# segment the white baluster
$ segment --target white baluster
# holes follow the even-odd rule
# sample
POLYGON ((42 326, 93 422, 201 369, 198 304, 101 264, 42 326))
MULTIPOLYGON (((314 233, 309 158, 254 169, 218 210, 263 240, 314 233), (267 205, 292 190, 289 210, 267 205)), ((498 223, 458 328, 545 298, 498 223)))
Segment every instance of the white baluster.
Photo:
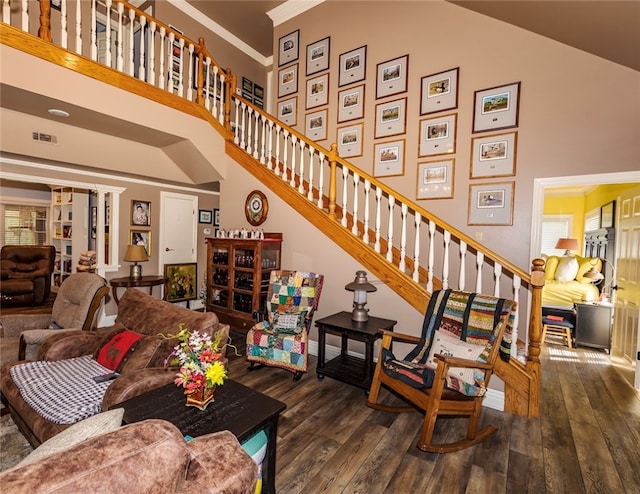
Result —
POLYGON ((267 168, 272 171, 274 166, 273 159, 273 139, 274 141, 273 133, 274 123, 270 118, 268 121, 269 130, 268 137, 267 143, 268 141, 267 162, 267 168))
POLYGON ((358 187, 360 179, 359 174, 354 172, 353 177, 354 190, 353 207, 353 221, 351 230, 352 234, 357 236, 359 235, 358 224, 358 187))
POLYGON ((184 65, 183 60, 184 46, 185 42, 184 38, 179 38, 179 51, 180 49, 179 58, 179 66, 178 89, 178 95, 183 98, 184 95, 184 80, 183 67, 184 65))
POLYGON ((215 112, 212 111, 211 103, 210 86, 209 82, 211 75, 211 59, 207 56, 205 59, 205 65, 203 87, 203 93, 205 100, 205 108, 209 111, 215 116, 215 112))
POLYGON ((123 40, 123 20, 124 4, 118 2, 117 7, 118 19, 117 24, 118 28, 117 29, 118 36, 116 42, 116 69, 121 72, 123 72, 123 49, 124 45, 123 40))
POLYGON ((195 47, 191 42, 188 47, 189 57, 188 79, 187 90, 187 94, 186 98, 190 101, 194 101, 193 96, 193 92, 194 80, 193 76, 195 71, 194 70, 194 62, 196 62, 195 58, 193 55, 195 47))
MULTIPOLYGON (((22 0, 21 5, 21 15, 22 23, 21 27, 24 32, 29 32, 29 15, 28 0, 22 0)), ((10 17, 6 22, 10 25, 10 17)), ((10 12, 8 15, 10 16, 10 12)))
POLYGON ((150 22, 150 27, 148 37, 148 45, 149 49, 148 60, 148 73, 147 80, 151 85, 156 86, 155 50, 155 36, 157 25, 155 21, 150 22))
POLYGON ((259 130, 260 116, 258 111, 252 108, 251 110, 255 118, 254 139, 253 155, 254 159, 258 159, 259 155, 259 147, 258 143, 259 135, 259 130))
POLYGON ((307 198, 309 201, 313 201, 313 190, 314 168, 314 159, 315 152, 314 148, 310 144, 309 148, 309 178, 308 183, 307 198))
POLYGON ((496 262, 494 265, 494 278, 495 282, 494 289, 494 296, 496 297, 500 297, 500 279, 502 271, 502 266, 496 262))
POLYGON ((111 12, 112 0, 106 0, 105 4, 106 6, 106 25, 105 32, 106 40, 105 38, 106 48, 106 58, 105 62, 108 67, 112 67, 111 38, 111 12))
POLYGON ((135 29, 135 19, 136 13, 133 9, 129 9, 128 15, 129 19, 129 40, 128 59, 127 63, 128 69, 128 74, 132 77, 134 77, 135 71, 135 56, 134 49, 135 45, 134 41, 135 29))
POLYGON ((140 24, 141 35, 141 39, 139 49, 139 55, 138 78, 139 80, 144 81, 146 80, 146 72, 145 67, 146 67, 144 34, 146 23, 146 16, 141 16, 139 20, 140 24))
POLYGON ((364 212, 363 239, 363 243, 369 245, 369 231, 370 209, 370 192, 371 184, 369 180, 365 179, 364 184, 365 195, 364 198, 364 212))
POLYGON ((75 16, 76 20, 75 27, 75 52, 78 54, 82 54, 82 25, 81 18, 82 20, 81 11, 81 2, 76 0, 76 12, 75 16))
MULTIPOLYGON (((290 179, 289 184, 292 188, 295 187, 295 181, 296 159, 296 152, 297 138, 294 134, 292 137, 291 162, 290 171, 291 176, 290 179)), ((285 180, 287 179, 284 175, 283 178, 285 180)))
POLYGON ((465 241, 460 240, 460 253, 461 257, 460 261, 459 284, 459 290, 464 291, 466 284, 466 261, 467 245, 465 241))
POLYGON ((67 25, 68 21, 67 17, 67 0, 61 0, 60 4, 61 10, 61 47, 67 50, 68 44, 68 32, 67 25))
POLYGON ((402 203, 401 210, 402 223, 401 224, 401 235, 400 256, 399 269, 401 272, 405 272, 406 264, 405 258, 406 254, 406 219, 408 210, 408 206, 404 203, 402 203))
POLYGON ((266 155, 265 157, 266 149, 266 141, 268 137, 267 130, 267 119, 261 115, 262 127, 261 140, 260 163, 264 165, 266 164, 266 155))
POLYGON ((166 29, 163 25, 160 28, 160 59, 159 76, 158 80, 159 80, 159 89, 165 89, 165 83, 166 79, 165 74, 165 59, 163 55, 164 51, 165 43, 166 29))
POLYGON ((304 157, 306 143, 302 140, 300 140, 300 159, 298 183, 298 191, 300 194, 304 194, 304 174, 305 170, 304 157))
MULTIPOLYGON (((220 99, 213 101, 218 103, 218 120, 220 124, 224 124, 225 105, 222 90, 220 93, 220 99)), ((221 87, 224 88, 225 84, 226 77, 224 73, 220 73, 219 78, 221 87)), ((217 86, 217 81, 216 84, 217 86)))
POLYGON ((477 252, 476 257, 477 273, 476 278, 476 282, 475 293, 482 293, 482 268, 484 260, 484 254, 481 252, 477 252))
POLYGON ((381 235, 381 206, 382 190, 379 186, 376 189, 376 214, 375 235, 375 239, 374 248, 375 252, 380 253, 381 251, 381 245, 380 241, 381 235))
POLYGON ((279 174, 280 164, 280 153, 281 137, 281 133, 282 127, 276 124, 276 140, 275 138, 276 146, 276 153, 274 167, 274 171, 276 176, 280 175, 279 174))
POLYGON ((318 208, 323 209, 324 207, 323 199, 324 183, 324 171, 325 155, 321 152, 319 155, 319 168, 318 191, 318 203, 317 201, 318 208))
POLYGON ((2 13, 2 18, 3 22, 7 24, 11 24, 10 9, 10 5, 9 0, 3 0, 2 13))
POLYGON ((234 136, 234 143, 238 146, 240 142, 239 133, 239 127, 238 123, 240 115, 240 101, 236 98, 233 99, 233 100, 235 107, 235 125, 233 126, 234 136))
POLYGON ((433 280, 434 280, 435 253, 435 242, 436 224, 433 220, 429 220, 429 245, 428 268, 428 273, 427 292, 433 292, 434 286, 433 280))
POLYGON ((415 231, 414 252, 414 256, 413 260, 414 262, 413 270, 413 274, 412 278, 414 282, 419 283, 419 263, 420 241, 420 229, 422 221, 421 213, 415 211, 414 219, 415 231))
POLYGON ((387 244, 387 248, 386 257, 387 261, 392 262, 393 258, 393 218, 395 201, 395 197, 390 195, 389 198, 389 212, 388 227, 387 244))
POLYGON ((245 102, 241 102, 241 113, 242 117, 240 129, 241 135, 241 139, 240 146, 246 153, 246 146, 245 137, 246 133, 245 128, 245 122, 246 110, 247 106, 245 102))
POLYGON ((342 180, 343 185, 342 202, 342 212, 341 225, 346 228, 347 226, 347 211, 348 189, 347 191, 348 185, 348 174, 349 170, 344 165, 342 168, 343 182, 342 180))
POLYGON ((287 129, 283 129, 283 146, 284 150, 282 163, 281 176, 284 181, 288 180, 287 179, 288 155, 288 150, 289 146, 288 139, 289 133, 287 129))
POLYGON ((444 234, 444 245, 443 268, 442 283, 443 289, 449 289, 449 249, 450 247, 451 233, 445 229, 444 234))
MULTIPOLYGON (((511 349, 511 355, 516 358, 518 354, 518 349, 517 345, 518 337, 519 318, 520 310, 520 305, 518 304, 515 312, 513 325, 511 349)), ((521 285, 521 279, 518 275, 514 274, 513 277, 514 297, 513 300, 517 302, 519 301, 519 296, 521 285)))
MULTIPOLYGON (((97 45, 96 22, 96 0, 91 0, 91 30, 90 53, 90 57, 92 61, 97 61, 97 45)), ((26 0, 22 3, 26 5, 26 0)))

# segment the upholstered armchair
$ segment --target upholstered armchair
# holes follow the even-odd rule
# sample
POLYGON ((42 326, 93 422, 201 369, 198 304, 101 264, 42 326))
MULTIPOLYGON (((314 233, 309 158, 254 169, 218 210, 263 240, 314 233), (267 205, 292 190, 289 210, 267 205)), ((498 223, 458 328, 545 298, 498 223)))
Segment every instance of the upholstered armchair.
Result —
POLYGON ((22 360, 36 360, 40 344, 51 335, 65 329, 77 329, 90 330, 95 327, 97 312, 103 298, 109 293, 109 287, 105 279, 94 273, 74 273, 65 279, 59 289, 50 314, 19 314, 0 316, 0 360, 2 364, 13 361, 22 360))
POLYGON ((51 288, 51 278, 54 266, 56 252, 54 246, 24 246, 4 245, 0 252, 0 298, 2 305, 40 305, 46 301, 50 294, 51 288))

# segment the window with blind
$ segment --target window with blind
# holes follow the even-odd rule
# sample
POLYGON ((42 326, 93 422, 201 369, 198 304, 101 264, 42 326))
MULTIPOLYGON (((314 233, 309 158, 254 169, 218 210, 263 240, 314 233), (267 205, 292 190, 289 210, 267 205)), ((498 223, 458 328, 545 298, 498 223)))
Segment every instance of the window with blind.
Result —
POLYGON ((545 215, 542 222, 541 249, 542 254, 563 256, 564 252, 564 249, 556 249, 555 246, 559 238, 569 238, 572 230, 572 217, 569 215, 545 215))
POLYGON ((600 208, 598 208, 588 212, 585 216, 585 232, 589 232, 600 228, 600 208))
POLYGON ((41 206, 10 204, 0 204, 0 220, 2 223, 0 230, 0 245, 47 245, 47 227, 48 223, 47 218, 48 210, 48 206, 41 206))

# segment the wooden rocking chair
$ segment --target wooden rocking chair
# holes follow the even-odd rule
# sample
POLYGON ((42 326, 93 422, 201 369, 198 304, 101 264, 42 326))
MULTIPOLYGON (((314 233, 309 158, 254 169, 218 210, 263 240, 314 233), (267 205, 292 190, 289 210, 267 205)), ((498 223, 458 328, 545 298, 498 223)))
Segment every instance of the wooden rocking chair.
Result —
POLYGON ((425 411, 425 416, 420 437, 417 446, 420 450, 436 453, 453 452, 475 445, 498 429, 493 424, 477 430, 484 395, 498 355, 506 361, 510 358, 510 336, 517 302, 485 295, 451 290, 441 290, 433 293, 424 319, 421 337, 384 331, 378 360, 369 394, 367 405, 375 409, 394 413, 415 411, 417 407, 425 411), (469 416, 466 438, 455 442, 446 444, 433 444, 432 437, 438 415, 469 416), (389 406, 378 403, 381 383, 416 406, 389 406), (393 342, 413 343, 417 345, 403 360, 397 359, 391 351, 393 342))

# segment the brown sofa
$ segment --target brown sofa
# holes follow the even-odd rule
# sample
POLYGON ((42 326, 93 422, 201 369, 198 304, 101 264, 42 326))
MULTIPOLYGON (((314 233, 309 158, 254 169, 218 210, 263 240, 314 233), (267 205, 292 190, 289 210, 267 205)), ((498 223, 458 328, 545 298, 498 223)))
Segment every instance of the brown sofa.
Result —
POLYGON ((177 428, 168 422, 154 419, 123 426, 117 430, 88 439, 70 448, 42 458, 30 464, 16 466, 0 474, 0 483, 3 492, 23 493, 59 493, 82 492, 120 493, 125 492, 148 493, 206 493, 245 494, 254 492, 258 474, 256 464, 242 449, 234 435, 228 431, 224 431, 199 437, 187 442, 177 428))
MULTIPOLYGON (((195 312, 155 298, 131 287, 120 300, 116 322, 113 327, 90 332, 79 330, 62 332, 45 340, 38 353, 38 360, 59 360, 93 354, 113 335, 125 328, 148 336, 141 339, 122 361, 121 375, 111 383, 103 397, 102 410, 106 411, 113 405, 173 381, 176 369, 164 367, 164 363, 177 341, 160 337, 159 333, 176 334, 181 323, 191 330, 211 334, 221 331, 221 341, 227 341, 229 326, 220 324, 216 315, 211 312, 195 312)), ((24 401, 10 374, 10 367, 24 362, 20 361, 6 364, 1 368, 0 385, 3 401, 9 409, 13 419, 23 434, 34 447, 67 428, 68 424, 56 424, 40 416, 24 401)))
POLYGON ((51 289, 51 278, 54 266, 56 252, 54 246, 24 246, 4 245, 0 252, 0 297, 2 305, 41 305, 48 299, 51 289))

